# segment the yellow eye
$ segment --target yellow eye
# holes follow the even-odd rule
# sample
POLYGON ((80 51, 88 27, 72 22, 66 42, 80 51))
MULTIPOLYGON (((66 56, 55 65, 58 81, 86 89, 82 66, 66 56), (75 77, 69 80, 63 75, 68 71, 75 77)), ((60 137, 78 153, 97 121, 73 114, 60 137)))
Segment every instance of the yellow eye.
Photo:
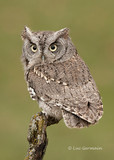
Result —
POLYGON ((51 44, 49 48, 51 52, 55 52, 57 49, 57 45, 55 44, 51 44))
POLYGON ((33 53, 37 52, 37 45, 35 44, 34 43, 31 47, 32 52, 35 52, 33 53))

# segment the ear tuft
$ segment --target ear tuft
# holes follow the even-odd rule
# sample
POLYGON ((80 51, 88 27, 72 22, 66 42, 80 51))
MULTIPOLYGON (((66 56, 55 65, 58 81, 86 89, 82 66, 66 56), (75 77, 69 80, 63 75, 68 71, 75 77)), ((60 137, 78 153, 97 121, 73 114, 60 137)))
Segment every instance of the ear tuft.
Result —
POLYGON ((62 30, 64 38, 67 38, 69 35, 69 28, 66 28, 62 29, 62 30))
POLYGON ((69 34, 69 29, 68 28, 64 28, 56 32, 58 38, 61 37, 65 38, 66 40, 68 38, 69 34))
POLYGON ((32 35, 32 31, 26 26, 25 26, 23 31, 22 32, 21 36, 22 40, 26 39, 26 38, 31 36, 32 35))

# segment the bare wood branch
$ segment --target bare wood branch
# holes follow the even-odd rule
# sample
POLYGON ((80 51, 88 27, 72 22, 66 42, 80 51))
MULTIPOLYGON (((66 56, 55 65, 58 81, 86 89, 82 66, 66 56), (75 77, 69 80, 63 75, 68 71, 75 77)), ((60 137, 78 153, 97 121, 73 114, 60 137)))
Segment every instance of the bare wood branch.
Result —
POLYGON ((29 143, 29 147, 26 158, 24 159, 27 160, 42 160, 45 153, 48 142, 46 130, 47 126, 49 126, 53 124, 57 123, 59 122, 55 119, 51 117, 45 117, 47 116, 43 113, 41 112, 39 113, 38 113, 33 116, 32 116, 29 126, 28 132, 28 136, 27 138, 29 143))

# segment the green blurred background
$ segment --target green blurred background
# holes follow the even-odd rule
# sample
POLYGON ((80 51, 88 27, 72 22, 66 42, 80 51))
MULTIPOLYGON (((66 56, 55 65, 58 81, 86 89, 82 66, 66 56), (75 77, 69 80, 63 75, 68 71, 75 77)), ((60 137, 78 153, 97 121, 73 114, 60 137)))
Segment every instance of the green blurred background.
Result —
POLYGON ((49 142, 44 160, 56 160, 60 159, 73 160, 95 160, 108 159, 112 160, 114 157, 114 105, 113 101, 114 97, 114 0, 62 0, 55 0, 57 1, 49 0, 0 0, 0 73, 0 144, 0 160, 19 160, 24 159, 28 148, 27 136, 28 126, 32 115, 39 111, 38 107, 36 102, 32 101, 27 90, 26 84, 24 80, 23 68, 20 61, 22 47, 22 43, 20 35, 25 25, 29 26, 33 31, 42 30, 58 30, 65 27, 70 28, 70 34, 74 43, 77 47, 78 52, 88 65, 102 96, 104 107, 104 114, 102 119, 94 126, 84 129, 79 130, 77 129, 68 129, 62 121, 57 125, 51 126, 47 128, 49 142), (87 150, 68 150, 68 146, 75 147, 101 147, 103 150, 93 150, 95 151, 87 150))

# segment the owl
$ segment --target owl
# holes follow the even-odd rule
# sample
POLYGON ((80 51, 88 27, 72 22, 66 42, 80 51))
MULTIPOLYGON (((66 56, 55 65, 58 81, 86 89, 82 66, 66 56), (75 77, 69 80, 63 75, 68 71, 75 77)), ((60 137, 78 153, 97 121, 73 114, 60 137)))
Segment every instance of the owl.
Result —
POLYGON ((42 110, 42 111, 47 117, 50 116, 54 118, 59 122, 63 118, 65 125, 70 128, 81 128, 89 126, 89 125, 97 123, 103 114, 103 106, 101 98, 99 92, 87 66, 78 54, 76 49, 71 40, 69 36, 69 29, 65 28, 58 31, 41 31, 35 32, 31 31, 28 27, 25 27, 23 32, 21 36, 24 43, 22 51, 22 62, 24 66, 25 79, 26 79, 28 90, 32 99, 37 101, 39 106, 42 110))

